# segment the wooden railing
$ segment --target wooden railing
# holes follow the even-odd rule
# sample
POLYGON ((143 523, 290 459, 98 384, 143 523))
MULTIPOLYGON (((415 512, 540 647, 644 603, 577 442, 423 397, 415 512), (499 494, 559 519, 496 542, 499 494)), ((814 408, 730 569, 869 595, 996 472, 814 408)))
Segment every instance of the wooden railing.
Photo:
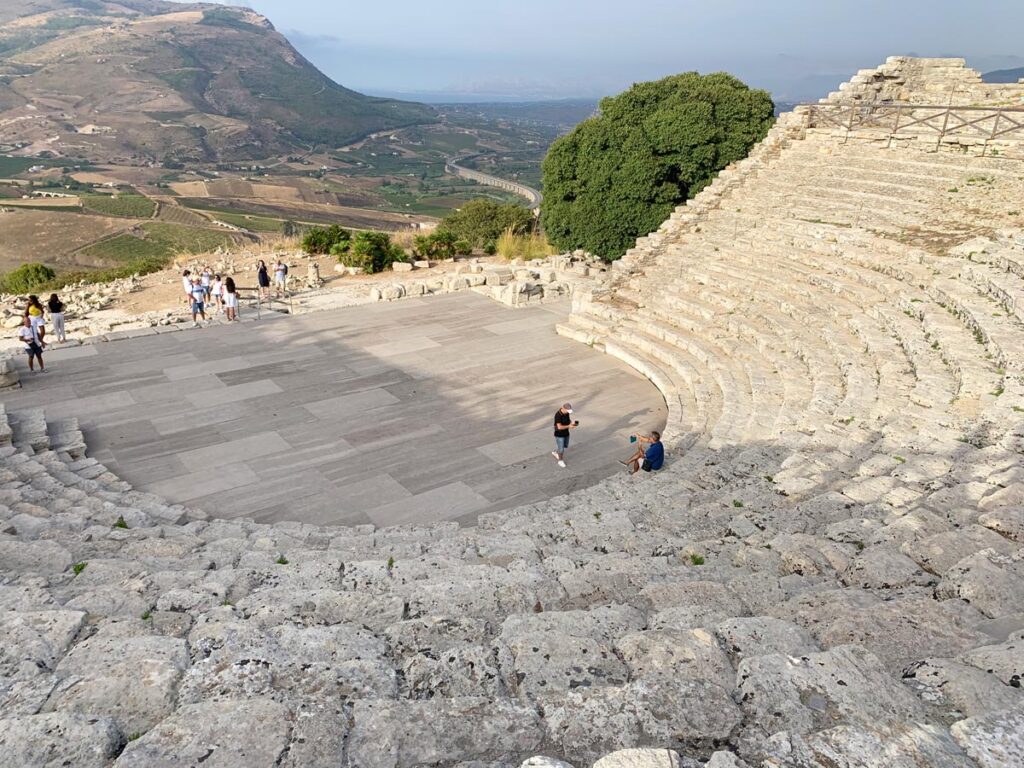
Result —
POLYGON ((944 106, 890 103, 834 103, 808 105, 809 127, 845 129, 850 132, 865 129, 887 132, 891 138, 901 134, 934 135, 938 143, 951 138, 969 138, 988 142, 998 140, 1024 141, 1024 108, 997 107, 944 106))

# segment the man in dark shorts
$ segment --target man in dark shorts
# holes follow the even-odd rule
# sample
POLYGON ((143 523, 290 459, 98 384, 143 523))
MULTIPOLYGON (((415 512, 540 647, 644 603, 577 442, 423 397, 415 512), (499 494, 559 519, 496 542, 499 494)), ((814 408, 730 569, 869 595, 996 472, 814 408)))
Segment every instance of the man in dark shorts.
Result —
POLYGON ((650 435, 632 435, 631 438, 635 438, 637 448, 633 455, 627 460, 619 462, 630 468, 630 474, 635 474, 641 470, 648 472, 657 471, 662 468, 664 460, 664 449, 661 439, 661 433, 653 430, 650 435))
POLYGON ((42 355, 44 346, 35 327, 31 323, 30 317, 27 314, 23 319, 23 325, 19 330, 19 338, 23 344, 28 357, 28 363, 31 371, 35 371, 34 361, 38 360, 40 372, 45 372, 45 368, 42 355))
POLYGON ((572 419, 573 409, 571 403, 565 403, 556 413, 554 417, 554 433, 556 448, 552 453, 557 461, 559 467, 565 468, 564 455, 569 443, 570 430, 578 427, 579 422, 572 419))

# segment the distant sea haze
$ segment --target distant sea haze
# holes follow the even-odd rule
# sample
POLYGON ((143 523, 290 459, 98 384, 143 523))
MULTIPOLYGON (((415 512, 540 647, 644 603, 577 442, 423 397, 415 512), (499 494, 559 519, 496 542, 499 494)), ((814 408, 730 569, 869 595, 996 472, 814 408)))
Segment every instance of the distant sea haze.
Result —
POLYGON ((363 89, 355 88, 355 90, 370 96, 431 104, 511 103, 562 102, 586 102, 595 101, 609 94, 583 95, 573 97, 537 96, 526 94, 447 92, 407 92, 393 91, 370 88, 363 89))

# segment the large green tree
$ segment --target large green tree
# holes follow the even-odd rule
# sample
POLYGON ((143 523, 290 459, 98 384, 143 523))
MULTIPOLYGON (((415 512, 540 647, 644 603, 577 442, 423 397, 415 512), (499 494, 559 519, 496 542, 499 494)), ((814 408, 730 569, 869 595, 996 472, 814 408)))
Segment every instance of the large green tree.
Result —
POLYGON ((542 221, 549 240, 563 250, 582 248, 609 260, 621 257, 639 236, 655 230, 677 206, 703 189, 723 167, 746 156, 753 145, 764 137, 774 120, 774 106, 767 91, 753 90, 731 75, 719 73, 702 76, 694 72, 636 85, 620 95, 602 100, 599 116, 586 121, 553 144, 543 163, 543 186, 542 221))
POLYGON ((504 233, 509 230, 516 234, 524 234, 532 231, 535 221, 532 211, 525 206, 514 204, 501 204, 485 199, 477 199, 467 203, 458 210, 444 218, 439 226, 439 230, 453 233, 458 240, 465 240, 473 246, 483 248, 489 243, 493 243, 504 233))

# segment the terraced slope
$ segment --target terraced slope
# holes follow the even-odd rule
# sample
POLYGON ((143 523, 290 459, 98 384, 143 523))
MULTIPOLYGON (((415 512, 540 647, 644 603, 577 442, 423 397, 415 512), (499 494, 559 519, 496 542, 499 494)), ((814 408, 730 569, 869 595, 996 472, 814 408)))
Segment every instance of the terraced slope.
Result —
POLYGON ((23 154, 44 152, 106 163, 209 162, 265 158, 293 152, 304 153, 314 146, 338 147, 378 131, 435 120, 433 110, 418 104, 368 97, 334 83, 300 55, 267 19, 247 8, 156 0, 8 0, 0 14, 0 127, 0 144, 20 148, 23 154))
MULTIPOLYGON (((1006 140, 995 157, 968 150, 821 130, 802 112, 784 119, 757 151, 648 238, 623 262, 613 289, 580 297, 566 332, 631 361, 662 387, 673 411, 675 448, 669 468, 636 484, 620 478, 569 496, 484 517, 476 527, 339 528, 224 522, 134 492, 87 457, 74 421, 28 409, 0 422, 0 496, 0 747, 17 765, 136 766, 513 766, 544 753, 580 768, 621 747, 673 748, 684 766, 1002 768, 1024 761, 1024 515, 1024 392, 1022 388, 1024 241, 1011 209, 1024 175, 1019 147, 1006 140)), ((960 64, 896 60, 844 90, 847 99, 880 85, 915 93, 950 81, 971 82, 960 64)))

